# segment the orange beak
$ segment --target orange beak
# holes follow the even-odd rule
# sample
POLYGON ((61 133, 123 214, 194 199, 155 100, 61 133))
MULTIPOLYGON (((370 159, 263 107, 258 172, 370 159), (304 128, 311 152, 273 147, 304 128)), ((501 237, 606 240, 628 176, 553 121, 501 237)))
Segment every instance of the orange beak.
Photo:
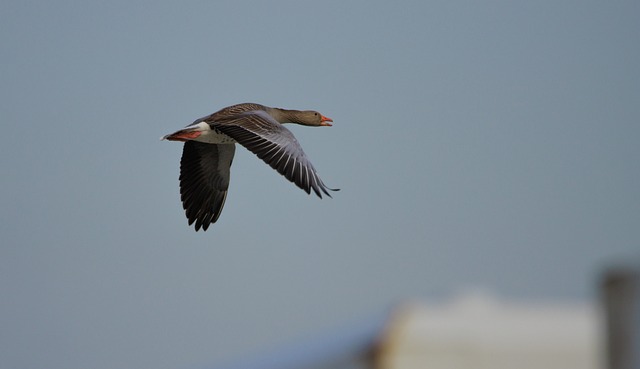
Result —
POLYGON ((333 125, 327 122, 333 122, 333 120, 332 119, 325 116, 321 115, 321 126, 331 126, 333 125))

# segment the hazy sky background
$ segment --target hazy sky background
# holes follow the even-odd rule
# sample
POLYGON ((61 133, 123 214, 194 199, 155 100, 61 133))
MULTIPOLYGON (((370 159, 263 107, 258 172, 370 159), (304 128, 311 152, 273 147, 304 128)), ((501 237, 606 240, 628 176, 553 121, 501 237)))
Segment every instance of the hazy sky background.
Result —
POLYGON ((211 2, 145 2, 3 1, 0 7, 0 103, 2 127, 0 138, 0 368, 190 368, 213 365, 348 323, 410 298, 436 301, 471 287, 487 288, 506 298, 592 300, 597 296, 596 284, 601 270, 610 263, 639 254, 640 245, 640 2, 554 1, 498 1, 384 2, 363 1, 211 2), (220 220, 204 233, 189 228, 179 200, 178 180, 181 143, 158 141, 161 136, 225 106, 242 102, 256 102, 285 108, 314 109, 334 119, 333 128, 291 127, 327 185, 343 189, 331 199, 320 200, 305 194, 243 148, 236 151, 228 200, 220 220))

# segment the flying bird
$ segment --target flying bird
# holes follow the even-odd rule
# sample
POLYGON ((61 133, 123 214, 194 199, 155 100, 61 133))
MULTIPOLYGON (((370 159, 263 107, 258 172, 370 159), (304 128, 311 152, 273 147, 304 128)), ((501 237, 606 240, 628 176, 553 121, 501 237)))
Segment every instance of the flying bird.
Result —
POLYGON ((161 140, 178 141, 184 142, 179 178, 181 199, 189 225, 195 224, 196 232, 201 228, 206 231, 211 223, 215 223, 219 218, 226 200, 230 177, 230 169, 235 151, 235 143, 241 144, 290 181, 309 194, 313 191, 321 199, 323 194, 331 197, 329 191, 339 190, 327 187, 319 176, 291 131, 284 127, 282 123, 293 123, 309 126, 331 126, 332 119, 326 117, 315 111, 303 111, 274 108, 252 103, 243 103, 224 108, 210 115, 196 120, 185 128, 164 136, 161 140))

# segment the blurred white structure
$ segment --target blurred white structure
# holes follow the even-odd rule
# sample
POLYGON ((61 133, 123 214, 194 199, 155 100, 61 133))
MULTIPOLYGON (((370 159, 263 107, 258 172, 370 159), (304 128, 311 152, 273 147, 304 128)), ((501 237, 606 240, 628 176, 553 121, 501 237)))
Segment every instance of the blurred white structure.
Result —
POLYGON ((604 334, 600 314, 594 304, 529 301, 511 301, 499 299, 485 293, 462 294, 449 302, 434 304, 419 302, 404 304, 392 310, 391 314, 385 314, 309 340, 302 340, 282 349, 247 358, 224 367, 229 369, 456 369, 592 369, 604 367, 604 334))
POLYGON ((486 293, 478 292, 463 294, 448 302, 435 304, 423 302, 406 303, 394 309, 391 313, 349 325, 335 332, 308 340, 301 340, 288 347, 247 358, 224 368, 231 369, 469 369, 592 369, 598 368, 619 369, 640 369, 640 262, 607 268, 601 276, 599 289, 601 294, 599 303, 574 303, 554 301, 519 301, 500 299, 486 293))
POLYGON ((593 305, 583 304, 503 301, 481 292, 461 296, 448 304, 434 305, 419 303, 409 304, 398 309, 393 313, 380 342, 375 367, 383 369, 426 369, 430 368, 447 369, 527 369, 587 369, 603 367, 601 348, 602 331, 598 313, 593 305))

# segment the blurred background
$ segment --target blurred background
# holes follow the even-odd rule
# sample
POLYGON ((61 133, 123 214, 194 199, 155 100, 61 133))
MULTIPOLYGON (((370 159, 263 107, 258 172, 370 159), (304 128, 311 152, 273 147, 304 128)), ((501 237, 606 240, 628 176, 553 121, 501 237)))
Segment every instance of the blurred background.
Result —
POLYGON ((0 104, 2 124, 0 148, 0 368, 211 368, 372 316, 408 300, 443 301, 466 290, 483 289, 507 299, 595 304, 598 296, 597 282, 604 266, 638 254, 640 237, 640 124, 640 2, 552 1, 520 2, 488 1, 383 2, 369 1, 291 1, 147 2, 5 1, 0 4, 0 104), (329 200, 306 195, 243 148, 237 148, 226 206, 220 220, 204 233, 188 228, 177 191, 181 145, 158 138, 227 105, 252 102, 285 108, 317 110, 334 120, 333 128, 290 127, 328 186, 342 189, 329 200))

